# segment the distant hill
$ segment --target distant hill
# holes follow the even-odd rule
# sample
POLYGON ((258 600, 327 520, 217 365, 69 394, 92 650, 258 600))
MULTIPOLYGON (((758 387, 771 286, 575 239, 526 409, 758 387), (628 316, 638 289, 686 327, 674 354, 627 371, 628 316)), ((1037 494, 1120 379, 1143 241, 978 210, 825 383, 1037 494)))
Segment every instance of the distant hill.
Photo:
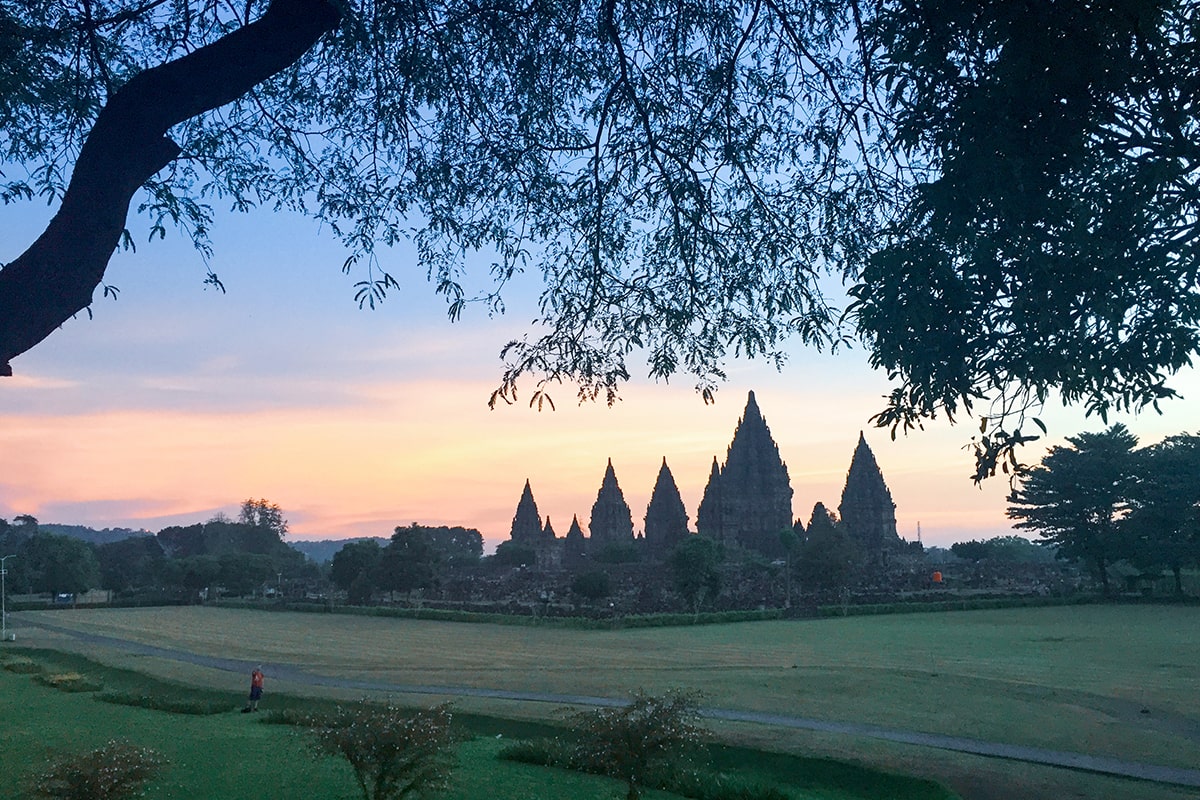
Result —
POLYGON ((99 545, 118 541, 137 536, 154 536, 150 531, 124 528, 108 528, 97 530, 83 525, 53 524, 38 523, 38 529, 43 532, 68 536, 99 545))
POLYGON ((316 540, 312 541, 298 540, 289 541, 288 544, 294 549, 298 550, 311 560, 319 564, 331 561, 334 555, 345 545, 349 542, 373 539, 379 543, 381 547, 387 545, 391 539, 380 537, 358 537, 349 539, 337 540, 316 540))

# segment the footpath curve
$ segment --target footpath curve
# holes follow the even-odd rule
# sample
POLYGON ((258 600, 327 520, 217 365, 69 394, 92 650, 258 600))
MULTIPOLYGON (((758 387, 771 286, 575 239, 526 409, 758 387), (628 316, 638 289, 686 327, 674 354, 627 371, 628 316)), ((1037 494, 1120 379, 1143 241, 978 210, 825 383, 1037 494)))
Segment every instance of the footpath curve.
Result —
MULTIPOLYGON (((705 707, 700 711, 705 718, 866 737, 972 754, 1080 770, 1115 776, 1200 788, 1200 770, 1131 761, 1115 758, 884 727, 860 723, 828 721, 774 713, 705 707)), ((272 677, 304 685, 396 693, 470 697, 600 707, 618 707, 628 702, 623 698, 506 690, 474 687, 408 684, 342 678, 311 673, 292 664, 264 664, 264 668, 272 677)), ((182 650, 164 648, 108 636, 83 632, 10 614, 10 621, 68 636, 84 642, 132 653, 237 673, 248 673, 258 662, 213 657, 182 650)))

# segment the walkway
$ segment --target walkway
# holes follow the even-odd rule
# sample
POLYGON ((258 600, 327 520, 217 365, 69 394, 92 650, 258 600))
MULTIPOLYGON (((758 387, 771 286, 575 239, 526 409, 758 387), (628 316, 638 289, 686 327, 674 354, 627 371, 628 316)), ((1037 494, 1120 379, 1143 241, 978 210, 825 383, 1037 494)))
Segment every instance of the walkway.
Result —
MULTIPOLYGON (((704 708, 701 714, 711 719, 762 724, 788 728, 853 735, 980 755, 1081 770, 1110 775, 1200 788, 1200 770, 1158 765, 1099 756, 883 727, 859 723, 838 722, 762 712, 715 708, 704 708)), ((601 707, 618 707, 628 701, 620 698, 504 690, 461 686, 416 685, 349 679, 313 674, 293 665, 269 664, 264 667, 273 678, 303 685, 395 693, 469 697, 601 707)), ((9 614, 11 621, 65 635, 89 643, 133 653, 238 673, 248 673, 256 664, 244 661, 211 657, 186 651, 156 647, 118 638, 82 632, 9 614)))

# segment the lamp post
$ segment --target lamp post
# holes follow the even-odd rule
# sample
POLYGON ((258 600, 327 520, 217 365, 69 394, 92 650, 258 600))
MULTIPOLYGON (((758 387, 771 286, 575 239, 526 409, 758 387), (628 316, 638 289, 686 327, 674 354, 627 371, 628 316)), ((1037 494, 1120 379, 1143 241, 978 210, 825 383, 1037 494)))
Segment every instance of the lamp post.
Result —
POLYGON ((5 561, 15 556, 11 554, 0 558, 0 642, 4 642, 8 641, 7 627, 6 596, 6 584, 5 577, 7 573, 5 561))

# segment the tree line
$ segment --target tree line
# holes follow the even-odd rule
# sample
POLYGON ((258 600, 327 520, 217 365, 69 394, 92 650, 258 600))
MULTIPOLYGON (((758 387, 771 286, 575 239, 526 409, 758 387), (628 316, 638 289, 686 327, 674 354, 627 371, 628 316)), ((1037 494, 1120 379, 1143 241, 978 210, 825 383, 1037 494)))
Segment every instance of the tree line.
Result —
POLYGON ((1165 569, 1173 575, 1176 594, 1183 594, 1182 574, 1185 569, 1200 566, 1200 434, 1178 434, 1146 447, 1138 448, 1138 439, 1123 424, 1117 424, 1100 433, 1082 433, 1066 439, 1068 445, 1052 447, 1037 467, 1016 481, 1007 514, 1016 521, 1014 528, 1035 531, 1041 536, 1038 542, 1056 547, 1060 558, 1080 561, 1093 571, 1106 595, 1110 593, 1110 568, 1123 559, 1143 572, 1157 574, 1165 569))

